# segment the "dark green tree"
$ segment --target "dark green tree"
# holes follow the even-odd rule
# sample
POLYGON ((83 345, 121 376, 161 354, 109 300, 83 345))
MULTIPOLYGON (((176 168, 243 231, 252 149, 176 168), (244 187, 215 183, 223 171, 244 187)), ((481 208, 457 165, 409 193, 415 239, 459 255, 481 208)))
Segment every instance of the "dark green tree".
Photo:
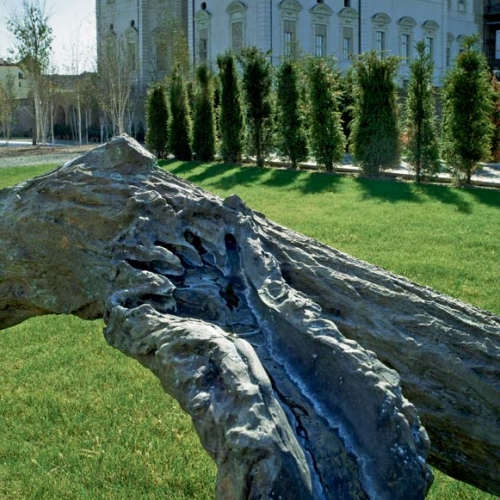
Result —
POLYGON ((146 109, 146 119, 147 123, 146 142, 147 147, 159 158, 164 158, 167 156, 168 134, 168 120, 169 116, 165 89, 162 84, 156 83, 149 88, 147 96, 146 109))
POLYGON ((246 121, 249 139, 249 152, 256 156, 257 166, 263 166, 266 157, 272 146, 274 123, 272 95, 272 67, 264 52, 255 47, 241 49, 238 59, 243 69, 242 82, 246 112, 246 121))
POLYGON ((342 159, 345 149, 345 136, 342 130, 341 115, 339 108, 339 75, 334 69, 332 62, 321 58, 311 57, 306 64, 309 89, 309 113, 310 147, 317 163, 328 171, 333 171, 334 163, 338 163, 342 159))
POLYGON ((417 182, 430 179, 438 173, 440 168, 439 155, 439 146, 435 123, 436 114, 435 105, 433 81, 434 64, 426 50, 425 41, 419 41, 416 45, 417 56, 410 64, 410 76, 406 106, 406 121, 405 128, 408 140, 407 149, 407 156, 409 164, 415 172, 417 182))
POLYGON ((463 51, 456 57, 456 65, 447 75, 443 89, 443 127, 442 154, 449 170, 458 182, 470 184, 472 175, 477 168, 479 162, 488 159, 490 153, 493 129, 492 118, 494 101, 488 68, 485 56, 477 48, 479 37, 474 35, 465 38, 463 45, 463 51))
POLYGON ((491 147, 491 160, 497 163, 500 162, 500 82, 493 75, 491 82, 493 93, 493 110, 492 117, 493 131, 491 147))
POLYGON ((219 116, 220 150, 222 158, 225 162, 236 163, 240 162, 242 156, 244 141, 244 121, 240 91, 240 84, 235 63, 234 55, 228 51, 218 56, 217 61, 219 72, 220 91, 219 116))
POLYGON ((345 74, 340 76, 339 84, 340 96, 339 107, 341 114, 341 118, 342 130, 346 139, 345 144, 345 150, 348 151, 348 147, 351 130, 351 124, 353 120, 353 108, 355 100, 354 94, 355 82, 355 71, 351 66, 345 74))
POLYGON ((356 73, 355 103, 353 110, 354 118, 352 124, 350 140, 353 153, 357 162, 361 165, 364 175, 377 176, 382 170, 399 165, 401 145, 399 128, 395 78, 399 64, 399 59, 394 56, 383 56, 374 50, 358 56, 353 63, 356 73))
POLYGON ((169 134, 169 149, 176 158, 183 161, 188 161, 192 159, 191 140, 191 125, 190 112, 186 88, 180 68, 177 64, 173 70, 170 80, 169 93, 170 111, 169 134))
POLYGON ((277 73, 277 116, 278 146, 280 153, 289 158, 293 168, 297 168, 298 163, 307 159, 308 154, 306 133, 303 112, 303 106, 299 84, 298 69, 297 65, 293 60, 289 59, 282 63, 277 73))
POLYGON ((196 83, 194 101, 193 136, 192 148, 197 160, 205 161, 212 161, 215 155, 216 146, 215 125, 214 94, 213 75, 207 64, 201 64, 196 69, 196 83))

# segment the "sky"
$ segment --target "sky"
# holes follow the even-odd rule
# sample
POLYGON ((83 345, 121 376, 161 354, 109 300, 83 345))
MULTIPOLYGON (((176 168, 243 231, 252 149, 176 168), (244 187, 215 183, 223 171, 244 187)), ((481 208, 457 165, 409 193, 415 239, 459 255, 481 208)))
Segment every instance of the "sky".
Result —
MULTIPOLYGON (((80 72, 93 69, 93 64, 95 45, 95 0, 45 0, 45 9, 49 17, 48 24, 52 27, 54 40, 52 44, 53 52, 52 62, 57 72, 62 74, 80 72)), ((23 0, 0 0, 0 59, 9 57, 8 48, 14 46, 14 39, 6 28, 6 23, 14 9, 21 6, 23 0)), ((36 0, 43 4, 44 0, 36 0)))

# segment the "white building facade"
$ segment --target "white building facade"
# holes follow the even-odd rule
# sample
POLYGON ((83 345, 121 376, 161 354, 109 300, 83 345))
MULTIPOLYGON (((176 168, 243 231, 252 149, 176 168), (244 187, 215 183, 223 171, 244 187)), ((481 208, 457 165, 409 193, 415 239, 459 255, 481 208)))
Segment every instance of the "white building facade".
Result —
POLYGON ((285 57, 295 54, 306 53, 321 56, 334 55, 342 71, 350 66, 353 55, 375 49, 385 54, 402 56, 400 75, 403 82, 409 77, 409 64, 415 53, 415 43, 423 39, 435 64, 435 84, 439 85, 460 49, 461 38, 472 33, 482 34, 483 18, 483 0, 250 0, 191 0, 188 13, 191 56, 194 64, 204 60, 213 64, 218 53, 230 48, 236 52, 243 46, 256 46, 270 53, 273 64, 278 64, 285 57))
POLYGON ((96 0, 98 51, 110 40, 122 38, 134 55, 139 82, 143 85, 166 76, 169 70, 170 57, 164 43, 170 32, 164 18, 174 19, 186 34, 191 67, 204 60, 214 66, 218 54, 230 48, 236 52, 246 46, 254 46, 269 52, 273 64, 279 64, 285 57, 304 53, 325 56, 334 55, 342 71, 350 66, 353 55, 374 49, 389 55, 402 56, 402 62, 400 71, 401 83, 408 79, 410 62, 415 53, 415 43, 423 39, 435 64, 435 84, 440 85, 443 77, 459 51, 462 38, 473 33, 483 34, 483 0, 235 0, 96 0))

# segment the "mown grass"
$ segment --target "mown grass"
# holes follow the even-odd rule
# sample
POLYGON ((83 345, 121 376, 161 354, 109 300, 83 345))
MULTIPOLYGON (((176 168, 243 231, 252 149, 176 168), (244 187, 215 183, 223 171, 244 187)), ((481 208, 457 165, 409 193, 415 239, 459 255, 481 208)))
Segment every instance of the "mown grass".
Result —
MULTIPOLYGON (((102 322, 84 322, 75 318, 58 316, 34 319, 0 332, 0 500, 41 499, 205 499, 214 497, 215 468, 201 448, 189 420, 174 401, 165 394, 152 374, 108 346, 102 337, 102 322)), ((354 255, 479 306, 500 313, 498 276, 500 269, 500 192, 485 190, 463 190, 440 186, 424 186, 313 173, 194 163, 166 162, 164 168, 188 179, 221 196, 236 193, 250 206, 281 223, 354 255)), ((433 500, 488 500, 494 497, 439 473, 428 497, 433 500)), ((49 170, 50 166, 0 169, 0 188, 49 170)))

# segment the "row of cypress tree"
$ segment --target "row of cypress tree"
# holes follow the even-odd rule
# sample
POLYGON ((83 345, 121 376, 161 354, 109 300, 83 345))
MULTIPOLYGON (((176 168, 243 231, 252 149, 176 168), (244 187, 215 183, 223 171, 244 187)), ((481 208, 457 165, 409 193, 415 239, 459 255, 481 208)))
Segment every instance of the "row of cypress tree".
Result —
POLYGON ((272 152, 287 159, 293 168, 312 156, 319 166, 331 171, 342 159, 347 147, 366 175, 375 176, 385 169, 399 165, 403 148, 419 182, 430 179, 439 171, 443 159, 457 179, 468 183, 478 163, 489 157, 495 129, 493 122, 495 97, 485 58, 477 49, 477 38, 469 36, 442 88, 443 118, 438 128, 433 83, 433 64, 423 42, 416 43, 417 56, 412 62, 407 98, 402 113, 398 101, 396 80, 400 59, 393 56, 384 57, 374 51, 362 54, 353 61, 352 71, 342 77, 331 60, 309 57, 299 60, 287 59, 274 71, 267 54, 253 47, 244 49, 237 57, 229 51, 217 57, 217 77, 205 64, 196 67, 194 83, 190 94, 178 68, 174 68, 168 86, 156 83, 149 91, 147 101, 147 146, 160 158, 170 153, 182 161, 193 158, 211 162, 218 152, 224 162, 239 163, 244 153, 254 156, 260 167, 272 152))

